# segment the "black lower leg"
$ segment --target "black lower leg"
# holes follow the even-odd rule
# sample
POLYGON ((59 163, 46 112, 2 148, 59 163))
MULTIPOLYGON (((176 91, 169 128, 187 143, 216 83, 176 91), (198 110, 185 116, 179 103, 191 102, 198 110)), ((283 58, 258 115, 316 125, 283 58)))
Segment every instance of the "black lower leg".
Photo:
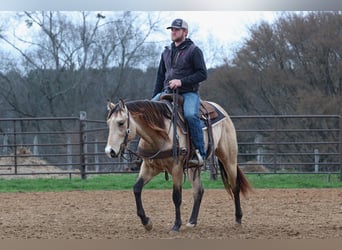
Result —
POLYGON ((134 191, 135 198, 137 211, 137 214, 140 218, 143 225, 145 225, 148 223, 149 219, 150 218, 146 217, 142 204, 141 195, 142 190, 144 183, 144 181, 141 177, 135 184, 133 189, 134 191))
POLYGON ((175 221, 174 225, 172 229, 172 231, 179 231, 179 230, 181 226, 181 216, 180 209, 182 198, 182 187, 180 186, 175 186, 174 184, 173 189, 173 196, 172 196, 175 207, 175 221))
POLYGON ((203 187, 201 186, 198 191, 194 196, 194 203, 191 216, 188 223, 196 225, 201 203, 204 191, 203 187))
POLYGON ((233 194, 234 194, 235 210, 236 223, 241 224, 243 214, 242 213, 240 201, 240 188, 237 186, 234 191, 233 194))

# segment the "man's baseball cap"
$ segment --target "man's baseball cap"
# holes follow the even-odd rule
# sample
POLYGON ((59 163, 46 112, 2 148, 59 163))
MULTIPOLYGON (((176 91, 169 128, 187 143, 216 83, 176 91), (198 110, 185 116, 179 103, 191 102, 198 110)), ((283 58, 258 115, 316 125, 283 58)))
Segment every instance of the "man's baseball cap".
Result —
POLYGON ((167 27, 167 29, 175 28, 182 29, 188 29, 188 25, 187 22, 182 19, 178 18, 174 20, 173 21, 171 25, 172 26, 167 27))

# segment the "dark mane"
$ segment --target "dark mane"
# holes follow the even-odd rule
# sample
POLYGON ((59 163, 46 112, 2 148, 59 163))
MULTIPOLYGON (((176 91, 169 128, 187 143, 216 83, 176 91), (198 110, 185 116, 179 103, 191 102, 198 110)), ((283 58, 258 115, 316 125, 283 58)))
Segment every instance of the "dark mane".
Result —
MULTIPOLYGON (((167 139, 168 135, 165 126, 165 119, 171 119, 172 115, 172 111, 171 110, 166 103, 146 100, 140 100, 136 101, 130 101, 125 103, 127 108, 132 115, 137 117, 143 121, 146 125, 160 134, 163 138, 167 139)), ((121 111, 118 103, 113 109, 109 111, 107 118, 108 120, 111 115, 115 113, 121 111)))
MULTIPOLYGON (((172 111, 171 110, 166 103, 146 100, 140 100, 136 101, 130 101, 125 103, 127 108, 132 115, 137 117, 143 121, 146 125, 160 134, 163 138, 167 139, 168 135, 165 126, 165 119, 171 119, 172 115, 172 111)), ((111 116, 111 115, 120 111, 120 105, 116 104, 114 108, 110 110, 107 116, 108 120, 111 116)))
POLYGON ((145 122, 147 126, 148 126, 154 130, 160 132, 163 137, 168 137, 165 126, 165 119, 171 119, 172 114, 170 109, 166 103, 152 101, 146 100, 135 101, 127 102, 126 105, 127 109, 132 113, 130 114, 137 116, 145 122))

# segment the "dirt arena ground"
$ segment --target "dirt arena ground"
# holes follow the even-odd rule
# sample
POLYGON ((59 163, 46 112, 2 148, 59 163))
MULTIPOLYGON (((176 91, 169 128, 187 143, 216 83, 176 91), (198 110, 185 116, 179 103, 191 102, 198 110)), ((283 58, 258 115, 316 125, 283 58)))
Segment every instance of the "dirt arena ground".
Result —
POLYGON ((171 196, 171 190, 162 191, 150 190, 143 190, 143 200, 146 213, 152 220, 154 227, 150 232, 145 231, 136 214, 134 196, 131 191, 86 191, 31 193, 0 193, 0 239, 172 239, 176 238, 187 239, 307 239, 321 238, 325 239, 342 238, 342 189, 306 189, 276 190, 256 189, 254 194, 250 194, 247 199, 242 198, 242 206, 244 214, 242 227, 236 226, 234 222, 234 203, 224 190, 205 190, 197 227, 189 229, 185 225, 190 214, 192 203, 191 190, 183 190, 182 215, 183 225, 179 233, 169 233, 174 219, 174 209, 171 196))

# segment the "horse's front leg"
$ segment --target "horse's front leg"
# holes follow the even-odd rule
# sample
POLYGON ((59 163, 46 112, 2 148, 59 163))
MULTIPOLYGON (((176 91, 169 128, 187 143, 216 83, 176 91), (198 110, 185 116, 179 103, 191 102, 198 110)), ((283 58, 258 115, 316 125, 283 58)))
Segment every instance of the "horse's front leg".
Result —
POLYGON ((181 213, 180 208, 182 200, 182 186, 174 185, 173 186, 173 192, 172 196, 175 207, 175 220, 173 228, 172 226, 172 231, 177 232, 178 232, 181 226, 181 213))
POLYGON ((138 178, 133 188, 134 193, 135 197, 137 212, 137 214, 140 218, 142 223, 146 230, 150 231, 151 230, 153 226, 151 221, 150 218, 145 215, 145 212, 143 208, 141 197, 141 193, 144 185, 150 181, 152 177, 152 175, 147 173, 147 172, 143 163, 141 167, 140 173, 138 178))
POLYGON ((193 227, 197 225, 197 220, 199 213, 201 203, 204 191, 204 190, 201 183, 200 174, 201 169, 199 168, 194 168, 190 169, 188 173, 189 173, 188 178, 192 186, 193 194, 193 200, 194 200, 192 212, 189 221, 186 226, 189 227, 193 227))
POLYGON ((181 220, 181 212, 182 192, 182 172, 180 172, 180 173, 172 175, 173 181, 173 191, 172 195, 173 201, 175 208, 175 220, 173 228, 172 226, 172 231, 174 232, 178 232, 180 228, 182 223, 181 220))

